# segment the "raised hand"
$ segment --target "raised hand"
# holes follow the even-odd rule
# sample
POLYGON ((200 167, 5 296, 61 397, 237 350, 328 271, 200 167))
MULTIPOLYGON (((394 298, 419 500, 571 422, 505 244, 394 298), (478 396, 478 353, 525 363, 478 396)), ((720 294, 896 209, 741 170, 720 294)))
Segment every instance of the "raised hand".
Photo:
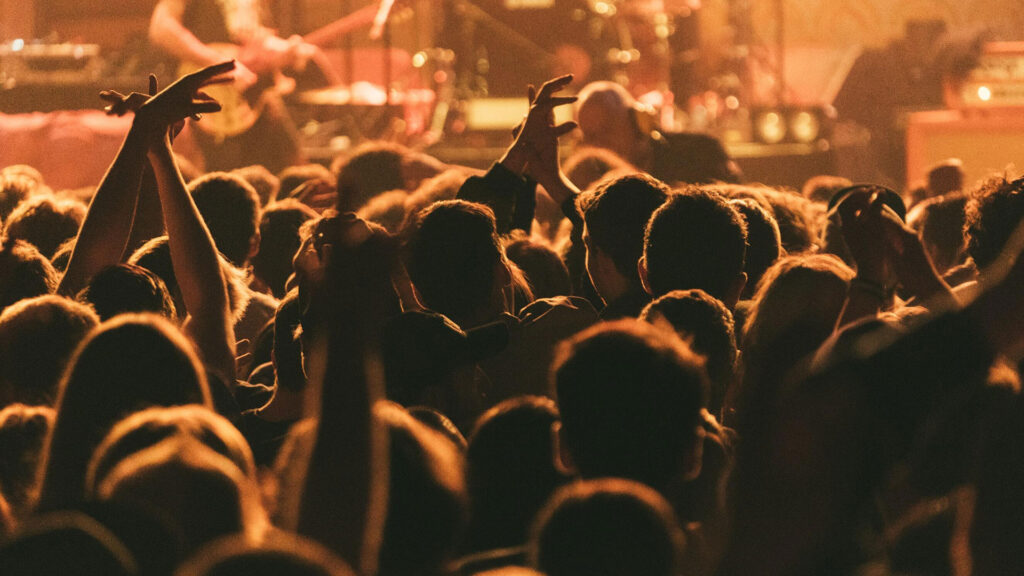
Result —
MULTIPOLYGON (((565 75, 545 82, 538 92, 532 84, 528 88, 528 96, 531 103, 529 112, 519 128, 511 152, 520 154, 525 160, 525 172, 543 186, 549 193, 553 193, 564 188, 564 181, 558 159, 558 138, 576 129, 576 123, 571 121, 556 125, 554 119, 554 107, 573 103, 578 99, 574 96, 556 96, 555 94, 569 85, 573 79, 573 75, 565 75)), ((553 198, 559 203, 565 198, 553 198)))
MULTIPOLYGON (((228 73, 235 69, 236 65, 235 61, 228 61, 203 68, 180 78, 163 90, 146 100, 136 111, 135 125, 152 139, 160 138, 176 123, 190 117, 209 112, 215 112, 221 109, 220 104, 207 94, 201 91, 202 87, 214 84, 233 82, 233 78, 228 73)), ((155 88, 155 78, 151 78, 151 88, 155 88)))
POLYGON ((834 208, 830 217, 840 224, 843 237, 857 266, 858 277, 869 282, 883 285, 888 282, 892 272, 892 247, 890 243, 891 236, 885 230, 885 220, 882 215, 885 207, 882 196, 879 192, 871 187, 863 187, 852 191, 834 208))

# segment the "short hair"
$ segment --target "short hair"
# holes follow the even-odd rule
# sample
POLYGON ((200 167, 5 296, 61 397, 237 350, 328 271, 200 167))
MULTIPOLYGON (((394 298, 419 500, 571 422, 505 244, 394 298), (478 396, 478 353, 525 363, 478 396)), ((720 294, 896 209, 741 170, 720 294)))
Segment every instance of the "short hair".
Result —
POLYGON ((967 194, 956 192, 927 199, 915 205, 907 216, 908 225, 917 230, 936 268, 941 273, 961 263, 965 253, 964 230, 966 219, 967 194))
POLYGON ((99 322, 97 314, 86 305, 55 295, 45 295, 20 301, 4 310, 0 316, 0 403, 19 402, 36 405, 54 405, 60 379, 78 345, 99 322))
POLYGON ((494 280, 494 267, 503 260, 503 252, 497 235, 494 215, 489 207, 459 200, 437 202, 420 212, 406 244, 406 264, 410 278, 427 307, 457 320, 466 317, 487 304, 492 294, 494 280))
POLYGON ((537 513, 555 490, 568 480, 555 467, 555 456, 552 434, 554 424, 559 421, 558 411, 553 399, 535 396, 522 396, 503 401, 486 412, 479 418, 469 438, 466 479, 469 494, 471 515, 464 546, 470 552, 521 546, 527 541, 531 524, 537 513))
POLYGON ((505 246, 506 257, 521 270, 534 298, 546 298, 558 296, 568 296, 572 294, 572 287, 569 272, 565 264, 556 252, 546 244, 524 237, 511 239, 505 246))
POLYGON ((321 180, 328 182, 334 180, 334 176, 328 168, 320 164, 311 163, 286 167, 277 175, 280 183, 277 197, 282 199, 291 197, 295 189, 309 181, 316 180, 321 180))
POLYGON ((590 241, 610 258, 618 272, 639 286, 640 282, 637 272, 637 263, 644 251, 644 238, 647 225, 652 215, 669 198, 669 187, 664 183, 648 175, 637 173, 604 182, 595 190, 581 196, 578 202, 581 209, 590 241))
POLYGON ((577 468, 584 478, 611 476, 633 479, 662 490, 684 473, 683 460, 692 450, 706 399, 708 384, 703 360, 675 335, 637 320, 620 320, 597 325, 560 344, 552 370, 558 406, 562 420, 562 436, 577 468))
POLYGON ((354 572, 344 561, 312 539, 282 531, 275 531, 271 537, 257 545, 247 538, 237 536, 221 539, 206 547, 179 567, 174 576, 282 576, 354 576, 354 572))
POLYGON ((378 223, 391 233, 398 233, 405 219, 405 203, 409 194, 403 190, 393 190, 378 194, 371 198, 357 210, 357 215, 361 218, 378 223))
POLYGON ((263 165, 256 164, 232 170, 231 173, 240 177, 250 184, 255 190, 260 201, 260 205, 265 207, 276 200, 280 186, 280 180, 263 165))
POLYGON ((961 190, 964 181, 965 175, 963 167, 963 162, 957 158, 949 158, 935 164, 928 169, 927 174, 927 190, 929 195, 934 197, 961 190))
POLYGON ((123 263, 106 267, 94 276, 78 295, 78 299, 93 306, 102 321, 121 313, 150 312, 172 320, 178 318, 173 300, 166 286, 159 276, 143 267, 136 265, 123 263))
POLYGON ((38 250, 35 246, 23 241, 15 241, 0 245, 0 311, 23 299, 53 293, 56 289, 59 279, 57 272, 49 261, 38 250))
POLYGON ((733 383, 738 353, 733 316, 724 304, 700 289, 671 291, 648 304, 640 314, 641 320, 654 324, 660 319, 666 321, 674 331, 687 341, 693 351, 705 357, 710 386, 708 408, 713 414, 720 414, 727 390, 733 383))
POLYGON ((966 217, 965 232, 968 253, 980 269, 986 268, 996 261, 1014 231, 1024 217, 1024 177, 1009 182, 1006 177, 992 177, 983 182, 971 195, 966 207, 966 217))
POLYGON ((533 566, 548 576, 579 576, 584 574, 598 576, 674 576, 681 573, 685 542, 683 533, 668 502, 655 491, 641 484, 617 478, 578 482, 560 490, 539 514, 531 540, 529 552, 533 566))
POLYGON ((22 240, 35 245, 46 258, 52 257, 60 245, 68 239, 76 236, 85 217, 87 207, 80 201, 67 198, 60 198, 50 195, 38 195, 21 202, 6 219, 4 229, 5 241, 22 240))
POLYGON ((0 174, 0 221, 6 220, 13 211, 19 204, 37 194, 47 194, 51 193, 50 189, 37 180, 28 175, 4 169, 0 174))
POLYGON ((777 221, 772 214, 753 199, 734 199, 729 202, 738 211, 745 221, 747 232, 747 248, 744 269, 747 275, 747 282, 743 291, 743 296, 749 298, 753 293, 760 279, 768 268, 783 255, 781 236, 777 221))
POLYGON ((251 185, 239 176, 223 172, 213 172, 200 177, 189 184, 189 189, 196 205, 212 236, 218 250, 237 266, 244 265, 248 258, 252 240, 257 233, 260 221, 260 201, 256 191, 251 185))
POLYGON ((46 406, 30 406, 19 403, 7 405, 0 413, 0 487, 0 491, 11 507, 15 517, 20 518, 26 515, 35 499, 37 488, 36 478, 44 442, 52 427, 54 419, 54 410, 46 406))
POLYGON ((455 199, 459 190, 469 176, 466 170, 461 168, 451 168, 422 182, 414 191, 410 192, 405 202, 405 220, 400 227, 403 232, 411 227, 418 214, 425 208, 438 201, 455 199))
POLYGON ((821 204, 827 204, 832 197, 840 190, 853 185, 852 181, 843 177, 827 175, 818 175, 812 177, 805 182, 801 190, 801 195, 809 200, 821 204))
POLYGON ((251 262, 254 275, 261 280, 277 299, 285 295, 285 284, 292 271, 292 260, 301 243, 299 232, 302 224, 317 217, 316 211, 295 199, 287 198, 271 204, 263 211, 260 224, 260 249, 251 262))
POLYGON ((339 167, 337 181, 337 210, 342 211, 354 211, 378 194, 388 191, 407 188, 403 175, 403 166, 410 154, 410 150, 402 145, 380 141, 361 144, 339 167))
POLYGON ((815 203, 795 193, 766 188, 762 190, 763 197, 768 201, 779 228, 783 249, 789 254, 796 254, 813 251, 818 243, 820 226, 819 221, 824 213, 826 207, 815 203))
POLYGON ((110 530, 96 520, 82 512, 74 511, 62 511, 37 517, 13 538, 0 546, 0 562, 3 566, 5 576, 33 576, 67 574, 102 574, 106 576, 130 576, 139 574, 138 565, 129 550, 110 530))
POLYGON ((743 218, 721 195, 696 187, 690 187, 673 195, 652 215, 645 234, 643 255, 646 262, 648 286, 655 297, 673 290, 699 288, 720 299, 725 298, 743 272, 746 253, 747 232, 743 218))
POLYGON ((618 171, 636 172, 636 168, 626 160, 622 158, 612 151, 604 148, 589 146, 580 147, 562 163, 563 169, 569 179, 579 188, 583 190, 611 175, 611 173, 618 171))

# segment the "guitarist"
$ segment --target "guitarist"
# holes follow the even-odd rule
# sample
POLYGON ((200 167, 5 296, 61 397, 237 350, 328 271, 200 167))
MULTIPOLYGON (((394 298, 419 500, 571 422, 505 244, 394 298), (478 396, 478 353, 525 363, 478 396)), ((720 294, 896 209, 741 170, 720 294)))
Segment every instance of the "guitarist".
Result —
MULTIPOLYGON (((260 0, 159 0, 152 15, 149 30, 150 41, 177 60, 201 67, 235 57, 234 87, 240 94, 252 90, 265 78, 277 71, 292 67, 303 68, 308 60, 323 57, 316 46, 305 43, 298 35, 287 39, 280 38, 262 23, 260 0), (215 46, 232 45, 238 49, 229 55, 215 46)), ((207 170, 227 170, 253 164, 261 164, 276 173, 285 167, 303 162, 297 133, 278 90, 263 90, 259 116, 249 128, 238 135, 209 134, 200 129, 192 131, 204 154, 207 170)), ((372 23, 376 10, 372 5, 346 19, 353 27, 372 23)), ((323 71, 329 84, 338 81, 331 68, 327 67, 323 71)))

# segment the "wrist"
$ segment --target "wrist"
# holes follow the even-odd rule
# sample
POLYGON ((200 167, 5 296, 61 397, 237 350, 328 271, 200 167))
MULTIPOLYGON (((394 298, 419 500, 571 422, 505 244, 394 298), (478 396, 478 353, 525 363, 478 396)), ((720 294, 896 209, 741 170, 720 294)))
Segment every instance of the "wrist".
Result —
POLYGON ((525 172, 528 160, 528 151, 524 145, 517 142, 510 147, 499 161, 499 163, 512 172, 518 175, 522 175, 525 172))

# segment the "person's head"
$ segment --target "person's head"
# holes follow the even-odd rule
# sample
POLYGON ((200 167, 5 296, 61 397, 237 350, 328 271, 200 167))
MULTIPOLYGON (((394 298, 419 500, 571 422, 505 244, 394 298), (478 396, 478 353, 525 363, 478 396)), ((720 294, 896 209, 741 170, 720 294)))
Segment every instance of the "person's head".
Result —
POLYGON ((36 476, 45 438, 51 430, 54 418, 54 409, 44 406, 29 406, 19 403, 7 405, 0 413, 0 494, 9 504, 14 517, 21 518, 27 514, 37 492, 36 476))
POLYGON ((304 223, 317 217, 316 212, 304 204, 294 199, 288 198, 271 204, 263 210, 259 229, 260 243, 258 252, 251 260, 254 276, 262 281, 271 291, 275 297, 280 298, 285 295, 285 284, 292 271, 292 259, 301 244, 299 230, 304 223))
POLYGON ((587 269, 597 291, 606 302, 613 300, 629 290, 642 290, 637 268, 637 264, 643 254, 645 232, 651 216, 669 197, 669 187, 663 183, 645 174, 633 174, 605 182, 592 192, 583 194, 579 201, 584 220, 584 242, 587 250, 586 263, 587 269))
POLYGON ((379 575, 384 576, 431 576, 443 573, 447 562, 451 560, 465 519, 465 492, 462 458, 453 444, 445 437, 429 428, 395 405, 388 405, 377 411, 389 431, 390 448, 389 501, 379 561, 379 575))
POLYGON ((741 298, 750 298, 764 273, 784 253, 778 224, 771 212, 752 199, 736 199, 729 202, 738 211, 743 218, 747 228, 747 249, 744 270, 747 275, 747 280, 741 298))
POLYGON ((174 576, 354 576, 352 569, 333 553, 311 539, 277 530, 269 539, 256 545, 244 537, 226 537, 204 547, 178 568, 174 576))
POLYGON ((562 163, 563 169, 567 176, 579 189, 584 190, 614 173, 619 172, 636 173, 636 168, 626 160, 607 148, 585 146, 576 150, 562 163))
POLYGON ((801 195, 807 199, 820 204, 827 204, 836 192, 853 184, 849 179, 843 177, 827 175, 818 175, 807 180, 804 184, 801 190, 801 195))
POLYGON ((392 233, 397 233, 405 219, 405 203, 409 195, 405 190, 393 190, 378 194, 371 198, 356 211, 360 217, 379 224, 392 233))
POLYGON ((707 410, 714 414, 720 414, 727 391, 733 384, 738 353, 733 316, 723 303, 699 289, 671 291, 650 303, 641 313, 640 319, 657 326, 664 323, 688 343, 693 351, 705 357, 710 386, 707 410))
POLYGON ((20 300, 53 293, 58 285, 59 277, 52 265, 33 245, 20 241, 2 243, 0 247, 0 312, 20 300))
POLYGON ((524 237, 520 237, 509 241, 505 246, 505 252, 509 260, 516 265, 523 274, 534 298, 545 298, 572 295, 572 286, 568 270, 561 258, 553 249, 546 244, 524 237))
POLYGON ((259 247, 260 200, 256 191, 251 185, 239 176, 222 172, 215 172, 204 175, 189 184, 189 189, 196 205, 212 236, 218 250, 237 266, 242 266, 255 255, 259 247))
POLYGON ((825 207, 799 195, 791 192, 765 188, 761 190, 762 196, 769 204, 780 231, 780 235, 783 249, 788 254, 800 254, 814 251, 819 241, 820 233, 819 221, 824 217, 825 207))
POLYGON ((224 536, 243 534, 257 540, 265 528, 263 512, 255 482, 246 476, 230 460, 186 434, 178 434, 142 450, 119 462, 96 487, 94 497, 99 501, 127 507, 160 519, 186 554, 196 551, 202 546, 224 536))
POLYGON ((78 295, 78 300, 91 305, 102 320, 107 320, 118 314, 125 313, 153 313, 171 320, 178 318, 173 300, 165 284, 156 274, 140 266, 123 263, 106 267, 94 276, 78 295))
POLYGON ((133 413, 113 426, 110 431, 94 451, 86 472, 85 490, 90 496, 95 495, 99 487, 116 467, 136 454, 169 438, 180 436, 189 436, 229 460, 249 479, 256 480, 256 468, 250 448, 245 438, 228 420, 200 404, 168 407, 152 407, 133 413))
POLYGON ((967 251, 979 269, 984 269, 994 263, 1002 251, 1006 243, 1024 216, 1024 177, 1009 182, 1005 177, 994 177, 987 180, 971 194, 966 207, 965 233, 967 244, 967 251))
POLYGON ((524 545, 532 520, 554 491, 568 480, 556 468, 552 434, 559 417, 554 401, 545 397, 525 396, 503 401, 482 415, 470 435, 467 456, 467 485, 470 502, 470 520, 463 547, 467 553, 524 545))
POLYGON ((137 562, 127 547, 109 530, 97 521, 81 512, 62 511, 38 517, 21 529, 16 537, 4 543, 0 550, 0 562, 5 576, 62 576, 70 574, 94 576, 133 576, 140 575, 137 562))
POLYGON ((20 239, 37 247, 42 254, 48 258, 52 257, 60 245, 68 239, 76 236, 85 216, 87 209, 86 205, 80 201, 67 198, 60 198, 50 195, 38 195, 19 203, 5 220, 4 229, 5 243, 20 239))
POLYGON ((265 207, 274 202, 277 198, 280 185, 280 180, 264 166, 256 164, 245 167, 232 170, 231 174, 238 176, 247 182, 257 193, 261 206, 265 207))
POLYGON ((52 192, 43 184, 41 180, 37 180, 30 175, 24 174, 9 170, 10 166, 0 173, 0 221, 5 221, 19 204, 35 195, 46 195, 52 192))
POLYGON ((158 316, 125 314, 101 324, 80 345, 61 382, 56 406, 57 416, 45 453, 40 501, 41 509, 53 509, 81 501, 88 461, 93 451, 113 425, 128 414, 147 407, 192 404, 212 405, 205 372, 189 341, 171 324, 158 316))
POLYGON ((534 567, 548 576, 674 576, 681 573, 685 539, 669 503, 655 491, 641 484, 618 478, 610 478, 576 483, 561 489, 543 509, 537 519, 529 547, 530 559, 534 567))
POLYGON ((435 203, 419 213, 406 243, 406 265, 411 280, 424 305, 450 318, 465 329, 509 310, 504 288, 510 284, 511 279, 500 242, 497 235, 494 214, 487 206, 458 200, 435 203))
POLYGON ((930 197, 939 196, 953 192, 959 191, 963 189, 965 175, 962 161, 957 158, 949 158, 938 163, 930 168, 927 173, 927 190, 930 197))
POLYGON ((337 210, 342 211, 354 211, 378 194, 392 190, 407 190, 407 183, 403 175, 403 167, 410 157, 411 151, 401 145, 382 142, 370 142, 359 147, 339 168, 337 180, 337 210))
POLYGON ((586 478, 612 476, 634 479, 660 490, 667 490, 697 476, 700 469, 703 434, 700 414, 705 405, 708 385, 703 361, 676 335, 636 320, 623 320, 602 324, 583 331, 560 345, 552 369, 555 390, 562 421, 559 436, 562 462, 586 478))
POLYGON ((434 203, 439 201, 455 199, 460 188, 469 176, 467 170, 460 168, 450 168, 439 174, 424 181, 414 190, 408 196, 405 202, 406 217, 400 228, 403 232, 411 226, 419 212, 434 203))
POLYGON ((87 306, 56 295, 47 295, 23 300, 5 309, 0 316, 0 406, 13 402, 21 402, 37 405, 52 405, 56 398, 59 381, 72 355, 82 340, 100 322, 96 313, 87 306))
POLYGON ((695 186, 672 195, 652 216, 646 230, 640 267, 640 275, 648 292, 656 297, 673 290, 699 288, 722 301, 731 308, 735 306, 746 283, 744 268, 747 238, 746 225, 738 211, 721 195, 695 186))
POLYGON ((967 195, 960 193, 952 193, 928 199, 916 204, 907 216, 907 223, 920 234, 921 240, 937 270, 940 274, 961 263, 964 257, 964 229, 966 214, 967 195))
POLYGON ((292 166, 283 169, 277 176, 279 180, 279 188, 277 197, 282 199, 291 197, 292 193, 302 185, 309 181, 320 180, 328 182, 333 181, 334 177, 329 169, 323 165, 314 163, 292 166))
POLYGON ((579 92, 575 110, 575 115, 585 144, 610 150, 627 160, 631 160, 634 156, 637 144, 644 136, 636 119, 637 103, 633 97, 622 85, 608 81, 598 81, 586 85, 579 92))

